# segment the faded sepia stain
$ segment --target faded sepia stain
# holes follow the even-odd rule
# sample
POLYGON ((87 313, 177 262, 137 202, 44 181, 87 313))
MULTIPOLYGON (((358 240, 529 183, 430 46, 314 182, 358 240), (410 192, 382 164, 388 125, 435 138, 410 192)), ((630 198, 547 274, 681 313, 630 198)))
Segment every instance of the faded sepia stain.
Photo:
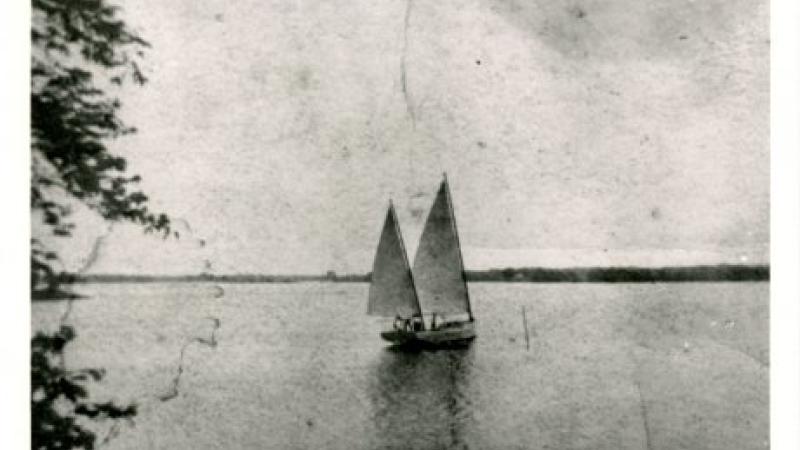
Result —
POLYGON ((697 52, 695 48, 687 48, 681 45, 690 38, 690 30, 703 37, 695 46, 712 46, 730 39, 736 31, 736 22, 753 14, 753 2, 739 1, 730 2, 726 1, 697 2, 686 0, 664 4, 588 0, 578 4, 570 0, 548 1, 490 0, 491 9, 507 18, 509 22, 569 58, 583 58, 590 57, 617 61, 645 56, 650 59, 683 58, 697 52))
POLYGON ((296 76, 295 86, 301 90, 307 90, 314 87, 312 83, 313 79, 313 74, 312 70, 308 67, 303 67, 297 71, 296 76))
POLYGON ((662 215, 661 211, 657 206, 650 211, 650 215, 652 219, 656 220, 660 219, 662 215))

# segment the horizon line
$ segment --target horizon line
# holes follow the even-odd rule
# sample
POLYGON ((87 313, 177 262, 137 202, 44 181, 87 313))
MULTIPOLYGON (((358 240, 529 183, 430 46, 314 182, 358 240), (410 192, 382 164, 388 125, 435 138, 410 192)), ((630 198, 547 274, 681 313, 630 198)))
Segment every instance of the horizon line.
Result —
MULTIPOLYGON (((558 267, 540 266, 502 266, 478 269, 464 268, 465 273, 475 273, 511 270, 535 270, 557 272, 564 272, 588 270, 637 270, 641 271, 656 270, 678 270, 722 268, 761 269, 770 269, 770 263, 739 264, 735 263, 720 263, 716 264, 664 265, 653 266, 637 265, 597 265, 558 267)), ((277 277, 330 277, 331 275, 344 277, 351 276, 369 276, 373 271, 361 272, 340 272, 332 269, 324 272, 313 272, 304 273, 300 272, 290 273, 246 272, 232 272, 216 273, 210 272, 164 273, 133 273, 115 272, 93 273, 81 273, 63 272, 64 275, 79 277, 105 277, 109 276, 124 277, 157 277, 164 278, 187 277, 236 277, 240 276, 277 277)))

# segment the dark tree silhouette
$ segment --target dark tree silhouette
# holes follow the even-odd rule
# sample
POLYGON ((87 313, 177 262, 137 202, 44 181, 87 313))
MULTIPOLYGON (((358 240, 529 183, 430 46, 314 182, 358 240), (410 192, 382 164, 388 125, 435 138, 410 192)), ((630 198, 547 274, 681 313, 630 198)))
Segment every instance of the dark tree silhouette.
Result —
MULTIPOLYGON (((105 144, 108 140, 136 131, 119 120, 117 113, 121 105, 119 100, 105 92, 127 81, 137 84, 144 84, 146 79, 137 62, 149 44, 132 31, 118 17, 119 9, 103 0, 33 0, 31 83, 31 128, 32 150, 31 206, 57 236, 69 236, 74 225, 67 220, 70 210, 66 199, 77 199, 110 221, 128 221, 141 224, 149 231, 167 231, 170 222, 165 215, 152 213, 147 207, 147 196, 134 188, 141 177, 126 175, 126 160, 109 152, 105 144)), ((32 289, 55 289, 58 278, 52 266, 57 255, 46 250, 39 240, 32 242, 32 289)))
POLYGON ((136 413, 136 405, 119 406, 111 402, 96 403, 88 401, 87 382, 101 380, 104 374, 102 369, 67 370, 63 363, 63 349, 75 336, 73 329, 68 326, 62 326, 60 330, 54 334, 37 333, 32 342, 31 374, 32 388, 32 449, 68 449, 79 448, 90 449, 94 448, 96 437, 95 433, 80 424, 81 418, 110 420, 131 419, 136 413))
MULTIPOLYGON (((31 116, 32 160, 31 183, 31 208, 34 215, 41 218, 46 231, 62 237, 70 236, 74 224, 69 221, 70 202, 81 202, 110 222, 125 221, 140 224, 147 231, 169 232, 169 220, 165 214, 153 214, 147 207, 147 196, 134 188, 141 178, 126 174, 126 160, 108 151, 106 144, 109 140, 136 131, 119 120, 120 100, 107 92, 125 83, 143 84, 146 80, 137 62, 148 45, 119 18, 119 8, 103 0, 32 0, 31 116)), ((99 381, 105 373, 100 369, 68 370, 64 362, 64 348, 76 336, 73 328, 62 322, 60 329, 52 334, 38 332, 31 342, 32 420, 32 444, 35 449, 94 448, 96 436, 87 426, 87 421, 130 419, 137 413, 135 405, 120 406, 110 402, 102 403, 90 402, 87 383, 99 381)), ((69 279, 55 266, 59 256, 47 249, 41 239, 31 239, 31 286, 33 298, 64 294, 58 287, 69 279)))

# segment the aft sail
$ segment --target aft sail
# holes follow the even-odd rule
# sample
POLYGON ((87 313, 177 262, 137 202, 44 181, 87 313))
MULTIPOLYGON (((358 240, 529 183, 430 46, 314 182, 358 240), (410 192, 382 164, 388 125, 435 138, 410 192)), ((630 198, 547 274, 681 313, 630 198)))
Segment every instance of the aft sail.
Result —
POLYGON ((427 312, 447 314, 468 314, 472 320, 468 290, 465 278, 463 263, 448 183, 446 177, 442 182, 424 228, 413 266, 413 272, 418 292, 427 312))
POLYGON ((419 303, 396 215, 393 207, 390 203, 373 266, 372 277, 369 291, 368 314, 386 317, 394 317, 398 316, 406 318, 421 314, 419 303))

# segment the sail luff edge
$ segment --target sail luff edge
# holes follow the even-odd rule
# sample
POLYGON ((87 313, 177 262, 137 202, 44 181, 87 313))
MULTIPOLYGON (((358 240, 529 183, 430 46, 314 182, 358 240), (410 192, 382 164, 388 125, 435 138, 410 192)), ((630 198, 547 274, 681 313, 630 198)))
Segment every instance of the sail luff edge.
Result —
POLYGON ((445 171, 443 174, 443 181, 445 188, 451 221, 456 242, 460 264, 461 264, 461 276, 464 284, 467 306, 467 311, 470 321, 474 320, 473 313, 472 315, 471 301, 469 294, 469 290, 466 278, 466 271, 463 258, 458 231, 452 198, 446 173, 445 171))
MULTIPOLYGON (((418 314, 422 317, 422 311, 420 302, 413 275, 405 246, 404 241, 399 225, 399 221, 390 199, 390 210, 393 217, 395 230, 398 236, 406 269, 410 278, 416 306, 418 314)), ((424 322, 423 324, 423 330, 424 328, 424 322)))

